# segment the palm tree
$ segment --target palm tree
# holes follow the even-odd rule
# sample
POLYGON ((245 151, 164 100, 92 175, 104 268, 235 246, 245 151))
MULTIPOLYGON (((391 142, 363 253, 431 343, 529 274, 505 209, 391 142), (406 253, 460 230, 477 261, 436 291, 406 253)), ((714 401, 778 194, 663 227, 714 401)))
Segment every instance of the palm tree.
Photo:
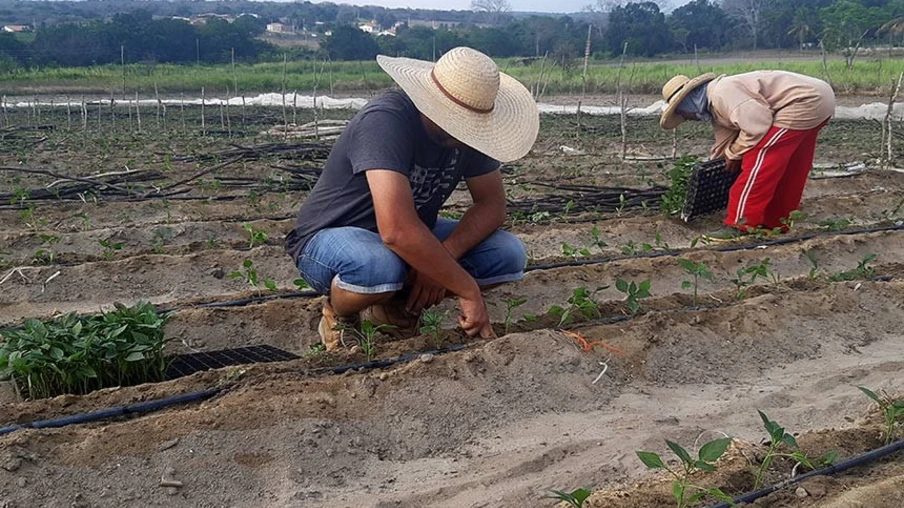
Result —
POLYGON ((795 13, 791 27, 787 33, 790 36, 796 36, 799 43, 799 49, 803 50, 804 43, 813 32, 810 22, 810 17, 804 9, 798 9, 795 13))

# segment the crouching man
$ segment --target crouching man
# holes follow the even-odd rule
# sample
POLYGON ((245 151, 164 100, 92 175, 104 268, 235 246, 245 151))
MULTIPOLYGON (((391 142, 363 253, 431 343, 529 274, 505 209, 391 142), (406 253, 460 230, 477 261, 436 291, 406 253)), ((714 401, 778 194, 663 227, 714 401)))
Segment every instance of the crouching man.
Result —
POLYGON ((829 84, 817 79, 785 71, 758 71, 732 76, 716 76, 710 73, 693 79, 680 75, 669 80, 663 88, 663 97, 667 103, 660 120, 662 129, 673 129, 687 119, 712 122, 715 134, 715 144, 711 151, 711 159, 725 158, 728 171, 741 172, 731 190, 724 229, 705 235, 714 240, 731 239, 753 228, 787 229, 783 222, 799 205, 812 166, 818 134, 835 112, 835 96, 829 84))
POLYGON ((458 324, 471 336, 494 337, 481 288, 522 279, 526 261, 525 247, 517 237, 500 230, 507 209, 499 163, 523 158, 535 141, 539 126, 539 113, 530 92, 516 80, 500 72, 492 59, 477 51, 461 47, 447 52, 437 63, 380 56, 376 60, 400 88, 372 99, 349 123, 331 151, 324 172, 299 211, 295 229, 286 236, 286 247, 305 282, 326 296, 318 331, 328 351, 341 346, 345 332, 365 318, 376 325, 392 325, 397 332, 414 333, 421 312, 449 296, 457 296, 461 311, 458 324), (473 202, 460 221, 437 218, 442 206, 461 180, 465 181, 473 202))

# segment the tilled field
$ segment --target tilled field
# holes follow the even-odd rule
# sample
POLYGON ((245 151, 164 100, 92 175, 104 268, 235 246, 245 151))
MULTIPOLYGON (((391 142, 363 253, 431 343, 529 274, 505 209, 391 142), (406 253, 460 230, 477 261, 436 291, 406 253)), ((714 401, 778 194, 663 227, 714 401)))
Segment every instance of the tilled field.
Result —
MULTIPOLYGON (((841 460, 881 446, 879 418, 857 385, 901 394, 904 359, 904 174, 893 171, 815 171, 800 209, 806 216, 789 234, 728 245, 699 243, 699 234, 719 224, 715 215, 687 225, 659 215, 655 197, 639 206, 595 206, 578 195, 559 212, 521 212, 524 203, 560 198, 566 185, 647 188, 665 184, 664 171, 673 143, 650 119, 633 121, 631 153, 642 161, 620 162, 617 122, 610 118, 583 118, 579 135, 573 117, 544 117, 540 141, 531 156, 505 170, 513 212, 507 228, 524 240, 531 260, 525 280, 487 293, 499 340, 471 341, 448 325, 441 344, 426 336, 378 343, 376 358, 384 368, 344 368, 367 360, 359 349, 330 354, 313 351, 321 301, 292 285, 297 273, 280 245, 305 194, 299 172, 314 176, 323 158, 261 149, 166 192, 159 192, 228 159, 236 145, 260 147, 285 140, 253 135, 282 121, 274 111, 259 110, 247 121, 243 140, 200 135, 192 117, 185 135, 178 126, 135 133, 123 121, 98 132, 69 126, 64 115, 42 119, 57 129, 30 130, 25 112, 19 130, 0 133, 0 167, 50 170, 55 176, 0 171, 0 193, 12 196, 0 209, 0 327, 71 312, 85 314, 143 300, 169 312, 166 333, 172 354, 267 344, 298 354, 300 360, 219 369, 160 383, 0 405, 0 428, 219 386, 216 398, 145 415, 55 429, 23 430, 0 437, 0 506, 551 506, 546 489, 593 488, 588 506, 653 507, 674 505, 667 479, 645 473, 635 450, 666 451, 665 438, 690 447, 726 434, 736 439, 715 473, 695 479, 735 496, 750 491, 765 436, 756 410, 761 410, 799 436, 801 448, 814 457, 836 449, 841 460), (91 186, 62 200, 31 198, 57 179, 141 170, 156 172, 148 181, 91 186), (592 310, 563 323, 547 313, 554 306, 568 307, 576 289, 605 287, 593 295, 592 310), (651 293, 633 313, 614 282, 650 280, 651 293), (696 302, 679 258, 705 264, 714 277, 699 282, 696 302), (228 277, 249 258, 262 279, 274 280, 276 291, 228 277), (765 276, 738 285, 738 269, 762 265, 765 276), (583 150, 585 155, 563 155, 561 145, 583 150), (586 250, 567 256, 562 244, 586 250), (405 354, 415 361, 390 362, 405 354), (509 315, 508 304, 524 299, 509 315)), ((757 501, 762 506, 902 506, 903 476, 899 455, 844 474, 812 480, 757 501)), ((826 128, 816 161, 828 169, 868 159, 878 127, 867 122, 837 122, 826 128)), ((708 133, 698 128, 683 133, 681 152, 703 153, 708 133)), ((770 483, 790 477, 793 462, 778 460, 766 476, 770 483)), ((454 216, 468 202, 464 192, 456 193, 446 212, 454 216)), ((56 182, 51 189, 82 182, 56 182)))

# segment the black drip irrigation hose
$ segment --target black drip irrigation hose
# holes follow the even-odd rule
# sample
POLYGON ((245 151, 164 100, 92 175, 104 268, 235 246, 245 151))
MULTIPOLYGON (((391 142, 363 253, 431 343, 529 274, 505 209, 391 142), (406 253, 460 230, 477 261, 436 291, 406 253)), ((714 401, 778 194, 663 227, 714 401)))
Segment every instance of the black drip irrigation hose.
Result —
MULTIPOLYGON (((802 235, 782 238, 755 243, 718 246, 704 250, 716 252, 736 252, 797 243, 815 238, 831 236, 850 236, 864 234, 904 230, 904 224, 878 227, 826 232, 813 232, 802 235)), ((655 252, 641 253, 634 255, 622 255, 600 258, 584 259, 527 266, 524 271, 544 270, 567 267, 584 266, 628 259, 659 258, 680 255, 686 249, 671 249, 655 252)))
MULTIPOLYGON (((4 427, 0 427, 0 437, 26 428, 36 429, 57 428, 77 424, 89 423, 116 417, 149 413, 176 405, 206 400, 220 393, 223 389, 218 387, 124 406, 120 406, 53 419, 43 420, 20 425, 11 425, 4 427)), ((331 367, 318 368, 308 371, 312 374, 332 374, 336 375, 351 371, 370 370, 384 368, 400 364, 409 363, 426 355, 438 356, 444 354, 460 351, 473 347, 487 341, 478 341, 465 344, 459 344, 437 349, 406 354, 391 358, 331 367)))
POLYGON ((725 502, 714 505, 710 508, 729 508, 734 504, 745 503, 750 503, 777 491, 799 483, 809 478, 820 476, 827 476, 842 472, 857 466, 873 463, 879 459, 897 452, 904 450, 904 440, 898 441, 844 461, 821 469, 808 472, 776 484, 771 485, 757 491, 745 494, 733 499, 733 504, 725 503, 725 502))
POLYGON ((124 406, 119 406, 86 413, 82 413, 59 418, 37 421, 21 425, 12 425, 0 428, 0 436, 27 428, 36 429, 55 428, 98 421, 106 419, 124 416, 142 414, 157 411, 171 406, 193 402, 199 402, 210 398, 220 393, 221 388, 212 388, 208 389, 124 406))

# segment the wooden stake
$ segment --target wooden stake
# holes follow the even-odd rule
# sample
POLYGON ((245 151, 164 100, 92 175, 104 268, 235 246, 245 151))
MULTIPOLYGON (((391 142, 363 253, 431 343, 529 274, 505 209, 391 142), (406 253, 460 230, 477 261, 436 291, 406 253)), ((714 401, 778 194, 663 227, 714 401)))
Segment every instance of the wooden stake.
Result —
POLYGON ((87 107, 84 96, 83 94, 81 101, 82 119, 82 123, 83 131, 87 131, 87 124, 88 116, 87 107))
POLYGON ((293 93, 293 120, 292 125, 297 126, 298 125, 297 120, 297 90, 294 90, 293 93))
POLYGON ((185 115, 185 111, 184 92, 180 92, 180 100, 181 120, 182 134, 184 135, 186 130, 185 115))
POLYGON ((110 108, 111 120, 111 127, 114 131, 115 130, 116 124, 116 120, 114 106, 115 99, 114 96, 114 92, 111 88, 110 108))
POLYGON ((230 138, 232 137, 231 124, 231 120, 229 112, 229 102, 231 97, 228 85, 226 88, 226 96, 227 98, 225 104, 225 109, 226 121, 228 137, 230 138))
POLYGON ((892 89, 883 127, 883 137, 886 138, 886 156, 883 165, 883 169, 887 169, 893 162, 893 120, 894 106, 898 96, 904 77, 904 73, 901 73, 897 81, 893 82, 892 89))
POLYGON ((246 95, 242 94, 242 112, 241 110, 242 118, 242 126, 244 131, 246 124, 246 110, 245 112, 246 105, 245 100, 245 96, 246 95))
POLYGON ((160 131, 161 102, 159 96, 158 87, 156 81, 154 86, 156 105, 156 128, 160 131))
POLYGON ((140 111, 140 102, 139 93, 136 89, 135 101, 136 109, 135 107, 136 112, 137 130, 138 134, 142 132, 141 120, 140 111))
POLYGON ((578 102, 577 111, 577 137, 580 138, 581 130, 581 109, 582 103, 585 97, 586 89, 586 80, 589 63, 591 45, 592 25, 588 25, 588 34, 586 39, 582 75, 582 85, 581 96, 578 102))
POLYGON ((67 103, 67 129, 71 131, 72 126, 71 111, 71 98, 67 95, 66 99, 67 103))
POLYGON ((201 114, 202 132, 202 136, 206 136, 206 131, 205 108, 205 91, 203 86, 201 89, 201 114))
POLYGON ((281 86, 282 104, 282 108, 284 124, 284 139, 288 139, 288 121, 286 103, 286 84, 287 62, 287 56, 284 52, 284 62, 281 86))
POLYGON ((621 75, 624 68, 624 62, 626 55, 628 44, 627 40, 623 46, 623 51, 621 57, 616 79, 616 85, 617 99, 620 110, 620 126, 622 137, 622 160, 626 158, 627 144, 626 121, 626 100, 623 95, 621 80, 621 75))
POLYGON ((135 131, 134 130, 134 126, 132 112, 132 102, 131 98, 127 98, 126 97, 128 114, 129 128, 130 133, 135 131))

